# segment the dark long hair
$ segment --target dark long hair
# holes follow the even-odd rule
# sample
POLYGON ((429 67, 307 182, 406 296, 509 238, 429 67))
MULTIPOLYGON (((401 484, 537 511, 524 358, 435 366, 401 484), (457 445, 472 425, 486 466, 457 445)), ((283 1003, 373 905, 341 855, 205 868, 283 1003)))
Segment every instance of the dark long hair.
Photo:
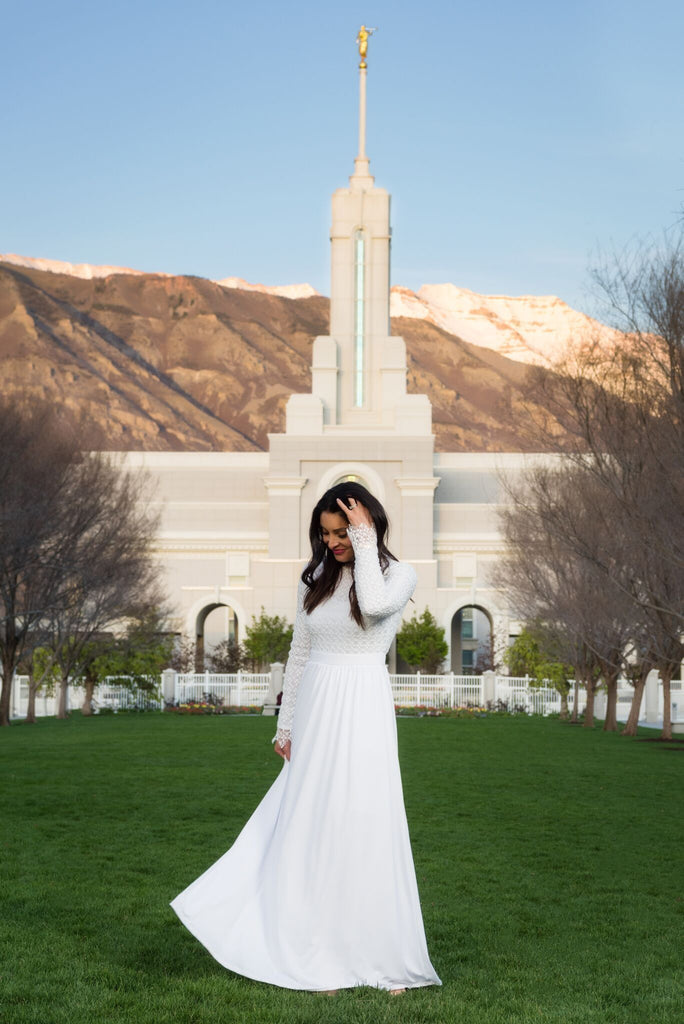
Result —
MULTIPOLYGON (((339 514, 346 518, 344 512, 337 503, 338 498, 347 503, 350 498, 362 504, 370 514, 376 530, 379 562, 384 573, 390 561, 397 561, 386 545, 385 540, 389 526, 387 514, 379 501, 363 486, 354 482, 343 482, 326 491, 313 509, 309 532, 312 551, 312 556, 301 577, 308 588, 304 598, 304 609, 309 614, 335 591, 342 573, 344 564, 337 561, 323 540, 320 519, 321 515, 326 512, 339 514)), ((363 620, 353 582, 349 595, 351 617, 363 628, 363 620)))

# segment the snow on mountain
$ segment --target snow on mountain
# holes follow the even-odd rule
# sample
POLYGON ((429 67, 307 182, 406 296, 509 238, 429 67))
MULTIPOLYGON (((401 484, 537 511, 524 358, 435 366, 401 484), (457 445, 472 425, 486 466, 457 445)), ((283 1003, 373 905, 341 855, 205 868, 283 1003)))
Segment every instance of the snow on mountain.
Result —
POLYGON ((528 363, 552 364, 565 352, 569 344, 597 338, 606 343, 614 336, 612 330, 572 308, 556 296, 486 296, 449 284, 423 285, 417 293, 401 287, 391 288, 390 315, 425 319, 472 344, 492 349, 509 358, 528 363))
MULTIPOLYGON (((85 279, 102 278, 117 274, 142 275, 146 272, 129 268, 84 264, 75 264, 65 261, 21 256, 16 254, 0 254, 0 261, 38 270, 69 275, 85 279)), ((214 282, 224 287, 254 291, 294 299, 312 297, 320 294, 308 283, 277 286, 270 286, 259 284, 252 284, 238 277, 228 277, 214 282)), ((155 272, 156 276, 175 276, 167 273, 155 272)))
POLYGON ((101 266, 86 264, 74 264, 64 261, 20 256, 15 254, 0 254, 0 262, 4 262, 33 269, 68 275, 85 279, 102 278, 115 274, 143 275, 145 272, 132 269, 110 266, 101 266))
POLYGON ((261 284, 253 284, 237 277, 228 277, 214 282, 224 287, 241 289, 275 295, 292 299, 305 298, 321 294, 307 283, 278 286, 269 286, 261 284))

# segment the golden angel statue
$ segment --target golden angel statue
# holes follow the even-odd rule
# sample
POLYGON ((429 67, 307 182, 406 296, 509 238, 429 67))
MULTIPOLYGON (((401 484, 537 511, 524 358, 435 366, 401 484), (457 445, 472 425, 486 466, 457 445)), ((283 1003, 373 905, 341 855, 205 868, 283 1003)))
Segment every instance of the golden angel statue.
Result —
POLYGON ((359 49, 359 54, 361 58, 360 64, 360 68, 366 68, 366 62, 368 43, 368 39, 377 29, 368 27, 362 25, 356 39, 359 49))

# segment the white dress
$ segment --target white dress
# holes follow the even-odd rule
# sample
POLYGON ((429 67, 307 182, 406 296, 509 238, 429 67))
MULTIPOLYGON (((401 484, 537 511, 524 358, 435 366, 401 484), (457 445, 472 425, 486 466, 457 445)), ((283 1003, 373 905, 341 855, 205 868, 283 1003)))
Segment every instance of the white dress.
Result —
POLYGON ((417 579, 412 566, 392 561, 383 575, 378 559, 375 531, 367 526, 348 530, 355 552, 354 571, 346 565, 335 593, 309 615, 303 610, 304 584, 299 585, 297 614, 285 679, 277 737, 291 737, 291 756, 229 851, 170 903, 182 922, 223 966, 244 976, 290 989, 327 990, 364 985, 388 989, 441 984, 428 956, 404 805, 398 761, 394 707, 385 658, 417 579), (354 578, 365 630, 350 617, 349 590, 354 578))

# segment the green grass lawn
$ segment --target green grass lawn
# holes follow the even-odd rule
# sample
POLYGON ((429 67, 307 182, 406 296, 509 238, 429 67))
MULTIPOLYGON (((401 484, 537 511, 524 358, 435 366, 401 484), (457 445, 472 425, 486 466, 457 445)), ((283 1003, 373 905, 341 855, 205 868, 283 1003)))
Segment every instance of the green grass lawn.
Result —
POLYGON ((218 965, 176 919, 167 902, 226 850, 280 768, 270 745, 274 719, 150 714, 84 719, 76 714, 65 723, 46 718, 33 727, 18 723, 0 733, 0 790, 3 900, 0 910, 0 1022, 44 1024, 221 1024, 225 1022, 458 1022, 464 1024, 609 1024, 621 1022, 681 1023, 684 1018, 684 901, 682 897, 682 786, 684 747, 630 740, 538 718, 424 719, 398 721, 404 789, 430 953, 444 986, 395 997, 370 989, 348 990, 334 997, 282 990, 235 976, 218 965))

